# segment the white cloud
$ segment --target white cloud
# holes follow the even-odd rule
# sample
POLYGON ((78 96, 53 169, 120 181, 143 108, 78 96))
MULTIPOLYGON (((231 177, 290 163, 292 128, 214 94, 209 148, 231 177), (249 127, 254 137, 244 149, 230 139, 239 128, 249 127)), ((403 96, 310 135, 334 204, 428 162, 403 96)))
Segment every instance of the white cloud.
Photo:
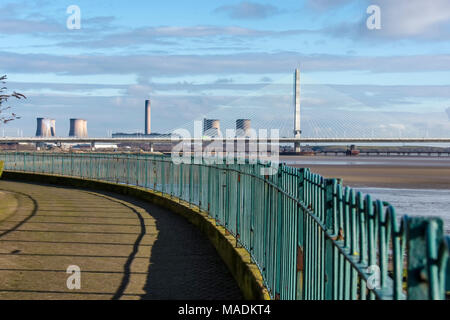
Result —
POLYGON ((450 23, 450 1, 446 0, 433 0, 429 1, 417 0, 376 0, 373 2, 380 6, 381 10, 382 28, 387 35, 396 36, 428 36, 432 37, 434 33, 441 34, 446 30, 438 30, 442 25, 450 23))
POLYGON ((0 21, 0 34, 13 34, 36 33, 47 33, 62 32, 65 30, 63 25, 57 23, 53 21, 46 20, 40 21, 33 20, 15 19, 6 19, 2 18, 0 21))
POLYGON ((135 74, 141 76, 180 76, 191 75, 247 73, 252 74, 277 73, 284 74, 291 71, 293 67, 301 63, 303 71, 336 71, 357 70, 389 73, 393 72, 450 71, 450 57, 446 55, 427 55, 380 57, 329 55, 308 55, 292 52, 266 53, 253 53, 210 55, 111 55, 105 56, 85 55, 63 56, 44 54, 22 54, 6 52, 0 52, 0 61, 4 73, 54 73, 70 75, 122 74, 135 74))
POLYGON ((322 10, 326 10, 337 7, 337 6, 341 6, 351 2, 355 0, 307 0, 306 3, 307 6, 315 9, 322 10))
POLYGON ((261 4, 253 2, 243 1, 235 5, 224 5, 219 7, 214 10, 214 12, 219 13, 223 13, 227 14, 230 18, 235 19, 264 19, 271 16, 281 13, 281 12, 277 7, 270 5, 261 4))

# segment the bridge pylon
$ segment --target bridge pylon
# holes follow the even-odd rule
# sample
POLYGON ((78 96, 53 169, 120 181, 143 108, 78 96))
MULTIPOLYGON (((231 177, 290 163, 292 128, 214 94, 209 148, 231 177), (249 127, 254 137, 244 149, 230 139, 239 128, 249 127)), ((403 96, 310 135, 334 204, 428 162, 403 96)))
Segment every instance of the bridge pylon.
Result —
MULTIPOLYGON (((294 78, 294 137, 297 138, 301 138, 300 113, 300 71, 297 67, 297 69, 295 69, 294 78)), ((300 142, 295 142, 294 145, 294 150, 296 153, 300 153, 301 149, 300 142)))

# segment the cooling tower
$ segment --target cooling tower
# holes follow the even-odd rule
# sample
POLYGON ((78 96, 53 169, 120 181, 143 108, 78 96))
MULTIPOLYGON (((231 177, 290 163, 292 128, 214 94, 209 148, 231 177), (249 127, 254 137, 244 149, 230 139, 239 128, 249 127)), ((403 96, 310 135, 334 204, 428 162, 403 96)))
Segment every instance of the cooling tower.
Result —
POLYGON ((54 119, 42 118, 37 118, 37 125, 36 136, 41 137, 54 137, 55 135, 55 121, 54 119))
POLYGON ((51 132, 51 136, 54 136, 52 137, 56 136, 55 124, 55 120, 53 119, 51 119, 50 122, 51 122, 51 126, 50 128, 51 132))
POLYGON ((87 128, 87 121, 83 119, 70 119, 70 127, 69 136, 71 137, 84 138, 88 137, 87 128))
POLYGON ((205 136, 209 136, 212 137, 219 136, 221 135, 220 130, 220 120, 216 119, 204 119, 203 126, 203 132, 205 136))
POLYGON ((250 137, 251 133, 250 131, 251 127, 251 120, 249 119, 237 119, 236 122, 236 136, 239 137, 250 137))
POLYGON ((150 100, 145 100, 145 134, 148 135, 151 133, 151 105, 150 100))

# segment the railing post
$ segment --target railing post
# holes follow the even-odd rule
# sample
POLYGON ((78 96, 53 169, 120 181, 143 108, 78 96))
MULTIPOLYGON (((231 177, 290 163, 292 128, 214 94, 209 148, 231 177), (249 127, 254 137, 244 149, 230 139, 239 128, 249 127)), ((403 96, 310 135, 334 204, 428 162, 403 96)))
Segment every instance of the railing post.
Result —
POLYGON ((177 195, 179 199, 182 199, 183 197, 183 190, 184 186, 183 185, 183 163, 180 163, 179 166, 179 186, 178 195, 177 195))
MULTIPOLYGON (((332 242, 330 238, 325 237, 325 250, 324 254, 325 260, 325 296, 324 296, 326 300, 332 300, 335 298, 333 294, 334 290, 333 286, 334 282, 334 247, 332 242)), ((324 209, 325 226, 328 233, 334 235, 335 231, 334 210, 334 192, 336 181, 335 179, 325 179, 325 186, 324 209)))
MULTIPOLYGON (((251 214, 250 221, 250 255, 253 256, 254 252, 255 240, 254 242, 255 232, 255 217, 256 211, 255 213, 256 200, 255 181, 256 179, 252 176, 250 176, 250 196, 251 200, 250 207, 251 205, 250 214, 251 214)), ((255 174, 259 168, 258 167, 257 165, 253 165, 251 169, 251 173, 255 174)))
POLYGON ((187 164, 189 165, 189 207, 193 206, 192 205, 193 199, 193 164, 191 163, 187 164))
POLYGON ((73 160, 73 153, 69 154, 71 155, 71 176, 74 176, 73 171, 73 163, 74 165, 73 160))
POLYGON ((83 172, 82 168, 83 160, 84 155, 80 154, 78 159, 79 161, 79 177, 83 177, 83 172))
POLYGON ((101 156, 97 158, 97 179, 101 179, 102 178, 101 175, 101 163, 102 163, 104 158, 102 157, 104 156, 101 156))
MULTIPOLYGON (((276 285, 275 290, 275 299, 277 300, 282 298, 280 294, 281 293, 282 265, 281 267, 282 261, 282 252, 283 248, 282 243, 282 231, 283 233, 282 224, 284 212, 283 213, 282 194, 277 188, 276 192, 277 198, 276 223, 277 230, 276 239, 276 263, 275 268, 276 272, 275 281, 276 285)), ((278 188, 282 188, 283 174, 283 166, 280 166, 278 170, 278 175, 277 184, 278 188)))
MULTIPOLYGON (((159 164, 159 170, 161 177, 161 191, 164 195, 165 191, 165 161, 160 161, 159 164)), ((172 166, 173 167, 174 167, 173 163, 172 166)))
POLYGON ((148 157, 145 156, 144 160, 145 162, 144 161, 145 167, 145 188, 148 188, 148 157))
POLYGON ((407 249, 408 255, 407 298, 410 300, 419 300, 440 299, 445 298, 445 292, 439 292, 438 270, 437 259, 439 245, 443 240, 443 223, 441 219, 435 218, 409 217, 407 226, 408 230, 407 235, 407 249))
POLYGON ((210 216, 211 214, 211 193, 212 175, 212 169, 210 165, 208 168, 207 166, 208 174, 207 192, 207 211, 210 216))
POLYGON ((64 159, 65 155, 63 153, 61 156, 61 173, 59 174, 64 175, 64 159))
POLYGON ((139 166, 140 160, 139 155, 137 155, 135 159, 136 163, 136 186, 139 186, 140 168, 140 164, 139 166))
POLYGON ((128 154, 126 155, 127 167, 127 173, 126 184, 129 185, 130 183, 130 158, 128 154))
POLYGON ((236 219, 236 246, 237 246, 240 239, 240 217, 241 197, 241 169, 240 164, 237 164, 238 169, 237 178, 237 196, 236 219))
POLYGON ((304 287, 303 289, 304 281, 304 210, 301 206, 301 204, 304 204, 304 173, 306 169, 302 168, 297 170, 297 179, 298 183, 297 188, 297 197, 298 201, 297 210, 297 258, 296 269, 297 273, 296 282, 296 300, 304 300, 304 287))
MULTIPOLYGON (((198 174, 198 184, 197 182, 198 190, 198 204, 200 211, 202 208, 202 186, 203 188, 202 181, 202 174, 203 166, 204 165, 200 164, 198 166, 197 164, 198 174)), ((192 162, 192 165, 194 165, 194 162, 192 162)))

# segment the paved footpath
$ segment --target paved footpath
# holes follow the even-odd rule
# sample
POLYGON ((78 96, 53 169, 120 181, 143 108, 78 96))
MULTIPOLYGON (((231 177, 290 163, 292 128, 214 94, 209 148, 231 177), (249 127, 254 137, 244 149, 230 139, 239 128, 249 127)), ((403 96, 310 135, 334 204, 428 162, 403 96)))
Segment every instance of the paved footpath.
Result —
POLYGON ((233 278, 206 237, 182 217, 150 204, 117 194, 1 180, 0 185, 0 299, 243 299, 233 278), (71 289, 67 288, 67 280, 71 275, 66 272, 69 265, 77 265, 81 270, 81 289, 71 289))

